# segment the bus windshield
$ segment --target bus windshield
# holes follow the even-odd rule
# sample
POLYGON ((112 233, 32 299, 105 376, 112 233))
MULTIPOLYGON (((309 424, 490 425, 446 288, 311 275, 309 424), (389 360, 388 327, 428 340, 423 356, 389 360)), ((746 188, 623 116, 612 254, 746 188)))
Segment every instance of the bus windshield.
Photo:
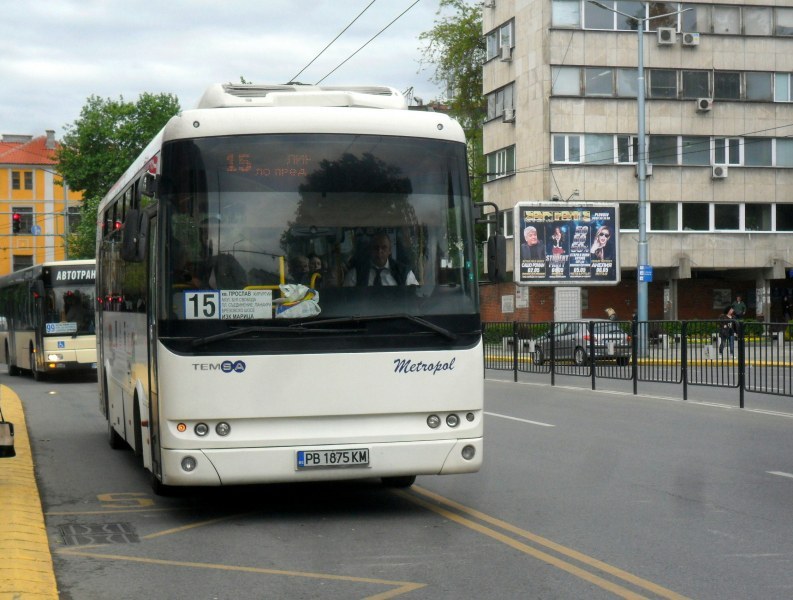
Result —
POLYGON ((284 318, 374 316, 393 313, 416 315, 478 314, 475 259, 464 144, 439 140, 377 135, 325 134, 269 134, 192 139, 165 143, 162 153, 161 206, 166 212, 164 288, 171 304, 165 309, 168 320, 220 319, 245 321, 284 318))
POLYGON ((94 320, 94 285, 76 285, 67 287, 61 286, 47 288, 46 293, 45 324, 44 335, 60 335, 69 334, 86 335, 95 333, 94 320))

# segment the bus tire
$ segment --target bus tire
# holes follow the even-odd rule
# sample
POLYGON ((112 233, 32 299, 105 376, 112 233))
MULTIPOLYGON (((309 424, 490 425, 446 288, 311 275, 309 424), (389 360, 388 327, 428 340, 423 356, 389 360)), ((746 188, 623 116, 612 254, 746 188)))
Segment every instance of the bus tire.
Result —
POLYGON ((416 478, 415 474, 410 476, 403 476, 385 477, 381 478, 382 483, 385 487, 392 488, 410 488, 415 482, 416 478))
POLYGON ((19 368, 14 364, 11 363, 10 357, 10 353, 8 348, 8 344, 6 342, 5 347, 5 361, 7 365, 8 369, 8 376, 19 376, 20 372, 19 368))
POLYGON ((165 497, 174 496, 176 493, 176 488, 173 486, 169 486, 162 483, 153 472, 150 472, 150 483, 152 490, 155 495, 165 497))
POLYGON ((109 446, 114 450, 120 450, 124 448, 126 444, 124 440, 117 432, 114 428, 108 415, 107 426, 107 435, 109 446))
POLYGON ((140 412, 137 396, 134 397, 133 422, 135 446, 133 450, 135 456, 142 461, 143 453, 143 445, 142 438, 143 438, 141 425, 140 412))
POLYGON ((33 378, 36 381, 43 381, 45 378, 45 374, 37 369, 36 365, 35 352, 31 348, 30 355, 30 367, 33 378))

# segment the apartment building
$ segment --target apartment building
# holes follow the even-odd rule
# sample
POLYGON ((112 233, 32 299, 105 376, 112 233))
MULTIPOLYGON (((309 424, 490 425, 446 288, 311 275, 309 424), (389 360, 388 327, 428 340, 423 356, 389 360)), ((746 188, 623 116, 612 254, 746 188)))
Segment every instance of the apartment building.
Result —
POLYGON ((57 174, 57 165, 55 159, 56 142, 53 130, 47 130, 46 135, 35 137, 31 135, 0 135, 0 275, 46 261, 66 259, 65 236, 79 219, 82 194, 71 191, 57 174))
POLYGON ((516 319, 505 297, 513 294, 526 309, 520 318, 603 317, 605 307, 614 307, 621 318, 629 318, 636 308, 639 236, 639 152, 645 152, 646 240, 653 279, 648 285, 648 319, 715 318, 737 294, 749 301, 748 317, 780 321, 782 296, 793 292, 793 9, 789 0, 698 2, 643 2, 630 0, 484 0, 483 31, 488 46, 483 78, 488 108, 483 134, 488 170, 484 199, 501 207, 510 258, 514 223, 511 210, 517 202, 538 201, 571 208, 577 203, 616 203, 619 207, 619 254, 622 282, 612 287, 553 288, 529 285, 527 293, 511 282, 483 289, 483 307, 490 305, 489 319, 516 319), (639 64, 644 65, 645 149, 639 148, 639 64), (639 30, 644 53, 639 61, 639 30))

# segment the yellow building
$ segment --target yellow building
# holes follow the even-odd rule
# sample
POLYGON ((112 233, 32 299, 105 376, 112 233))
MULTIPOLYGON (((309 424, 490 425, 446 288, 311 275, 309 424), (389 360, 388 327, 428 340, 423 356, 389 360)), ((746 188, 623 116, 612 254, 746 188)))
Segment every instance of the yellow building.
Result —
POLYGON ((52 130, 47 130, 45 136, 34 137, 30 135, 1 135, 0 140, 0 275, 46 261, 67 259, 65 248, 65 236, 79 219, 82 193, 70 191, 58 175, 55 154, 57 144, 52 130))

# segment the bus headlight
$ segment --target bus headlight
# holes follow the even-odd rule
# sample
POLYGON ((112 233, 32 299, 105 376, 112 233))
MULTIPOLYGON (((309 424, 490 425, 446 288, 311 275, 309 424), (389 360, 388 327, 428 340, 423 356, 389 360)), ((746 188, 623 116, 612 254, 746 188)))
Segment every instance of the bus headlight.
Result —
POLYGON ((61 354, 52 353, 47 355, 47 361, 55 362, 56 361, 62 361, 63 359, 63 355, 61 354))
POLYGON ((182 469, 187 472, 191 472, 196 469, 197 463, 195 458, 191 456, 187 456, 182 459, 181 464, 182 469))
POLYGON ((456 414, 451 414, 447 415, 446 419, 446 423, 449 427, 454 428, 458 426, 460 422, 459 416, 456 414))
POLYGON ((230 425, 225 422, 221 422, 216 425, 215 430, 218 435, 224 437, 229 435, 230 431, 230 425))
POLYGON ((432 414, 434 415, 430 415, 427 419, 427 424, 430 428, 434 429, 439 427, 441 422, 440 416, 432 414))
POLYGON ((467 445, 463 447, 461 454, 465 460, 472 460, 476 453, 476 448, 472 445, 467 445))
POLYGON ((202 437, 206 436, 209 430, 208 424, 203 423, 199 423, 194 426, 194 431, 197 436, 202 437))

